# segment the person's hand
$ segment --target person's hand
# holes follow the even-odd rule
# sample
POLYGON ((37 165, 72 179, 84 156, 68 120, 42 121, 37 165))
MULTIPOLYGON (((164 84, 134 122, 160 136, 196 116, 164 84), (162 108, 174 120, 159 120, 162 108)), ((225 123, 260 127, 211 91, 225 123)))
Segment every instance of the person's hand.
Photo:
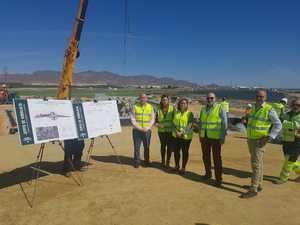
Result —
POLYGON ((181 138, 183 135, 183 133, 181 132, 176 131, 176 136, 177 138, 181 138))
POLYGON ((146 128, 140 128, 139 131, 144 132, 148 131, 147 130, 146 128))
POLYGON ((270 137, 268 136, 266 137, 262 137, 259 141, 259 147, 264 147, 270 139, 270 137))
POLYGON ((197 123, 193 123, 193 128, 195 129, 199 129, 199 124, 197 123))

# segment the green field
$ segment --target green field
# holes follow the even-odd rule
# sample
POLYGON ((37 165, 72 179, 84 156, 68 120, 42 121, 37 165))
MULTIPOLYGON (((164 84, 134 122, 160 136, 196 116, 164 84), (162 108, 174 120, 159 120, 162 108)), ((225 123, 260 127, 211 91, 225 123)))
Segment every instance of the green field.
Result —
MULTIPOLYGON (((108 96, 136 96, 140 94, 140 93, 144 93, 158 95, 164 94, 175 95, 179 93, 179 90, 169 89, 149 89, 127 88, 121 88, 116 90, 112 89, 104 88, 95 88, 89 87, 81 88, 75 87, 77 88, 72 88, 72 92, 71 93, 72 97, 74 97, 94 98, 95 94, 102 93, 108 96)), ((35 97, 39 98, 48 97, 55 97, 57 92, 57 88, 51 88, 33 87, 27 88, 14 88, 10 89, 11 92, 15 92, 18 96, 25 97, 35 97)))

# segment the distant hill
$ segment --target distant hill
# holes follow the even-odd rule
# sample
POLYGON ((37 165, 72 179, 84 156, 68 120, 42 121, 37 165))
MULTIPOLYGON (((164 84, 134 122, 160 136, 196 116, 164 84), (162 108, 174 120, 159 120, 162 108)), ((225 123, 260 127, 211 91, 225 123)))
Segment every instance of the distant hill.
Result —
MULTIPOLYGON (((107 71, 99 71, 101 72, 93 71, 85 71, 74 74, 74 85, 106 85, 117 86, 140 85, 158 85, 163 86, 168 85, 180 87, 197 87, 200 85, 188 81, 180 80, 176 80, 172 78, 166 77, 161 78, 149 75, 141 75, 125 76, 117 74, 107 71)), ((60 72, 56 71, 36 71, 31 74, 8 74, 7 79, 9 83, 21 83, 30 85, 33 84, 41 84, 46 85, 57 84, 59 80, 60 72)), ((4 82, 4 77, 2 74, 0 77, 0 82, 4 82)))

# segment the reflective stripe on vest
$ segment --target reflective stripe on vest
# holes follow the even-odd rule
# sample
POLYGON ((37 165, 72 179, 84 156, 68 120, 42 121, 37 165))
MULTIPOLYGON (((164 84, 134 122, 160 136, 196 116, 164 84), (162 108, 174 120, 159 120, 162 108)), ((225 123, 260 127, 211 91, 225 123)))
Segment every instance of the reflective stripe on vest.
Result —
POLYGON ((158 127, 158 132, 172 132, 173 122, 172 124, 174 113, 174 107, 171 105, 169 105, 168 110, 165 114, 161 108, 162 107, 158 107, 158 123, 163 125, 163 128, 158 127))
POLYGON ((296 131, 297 133, 297 128, 299 128, 300 122, 300 113, 297 114, 299 115, 295 115, 291 116, 290 113, 285 113, 283 116, 282 130, 283 138, 282 140, 285 142, 293 142, 295 141, 296 131))
POLYGON ((149 126, 151 119, 152 121, 153 106, 147 103, 143 106, 139 103, 138 102, 135 106, 135 119, 137 123, 138 123, 140 127, 145 128, 149 126))
POLYGON ((247 137, 250 139, 260 139, 260 138, 268 136, 271 125, 271 120, 270 122, 269 115, 271 108, 272 110, 272 105, 266 104, 256 111, 256 106, 253 106, 250 113, 247 128, 247 137))
POLYGON ((225 101, 222 101, 221 104, 223 107, 223 108, 226 113, 229 113, 229 102, 225 101))
POLYGON ((200 137, 205 137, 205 133, 207 137, 213 139, 220 139, 221 135, 221 130, 222 120, 220 116, 220 114, 222 106, 221 104, 216 104, 211 110, 210 112, 207 112, 207 106, 203 107, 200 114, 200 137))
POLYGON ((184 112, 183 114, 179 111, 177 111, 174 116, 173 120, 173 124, 174 128, 172 134, 173 137, 176 137, 176 130, 180 132, 186 132, 183 137, 183 139, 187 140, 191 140, 193 136, 193 130, 191 129, 187 129, 189 124, 190 118, 191 120, 192 113, 189 111, 184 112))

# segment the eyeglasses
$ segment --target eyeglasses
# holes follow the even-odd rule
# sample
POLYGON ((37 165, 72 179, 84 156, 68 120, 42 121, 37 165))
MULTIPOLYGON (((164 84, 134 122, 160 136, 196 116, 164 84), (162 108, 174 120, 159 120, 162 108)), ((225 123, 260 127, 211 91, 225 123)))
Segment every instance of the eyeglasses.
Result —
POLYGON ((265 96, 263 96, 257 95, 256 98, 265 98, 265 96))
POLYGON ((215 98, 213 97, 207 97, 207 100, 211 100, 215 98))

